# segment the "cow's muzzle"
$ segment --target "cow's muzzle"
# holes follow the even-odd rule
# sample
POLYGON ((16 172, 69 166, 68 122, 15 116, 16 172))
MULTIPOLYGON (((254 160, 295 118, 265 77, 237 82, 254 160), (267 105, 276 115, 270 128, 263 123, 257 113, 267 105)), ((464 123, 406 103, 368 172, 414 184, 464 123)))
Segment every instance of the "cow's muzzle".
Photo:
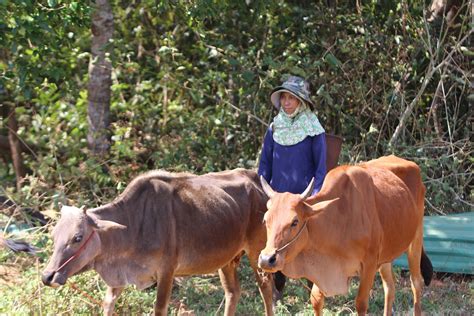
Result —
POLYGON ((42 275, 42 281, 44 285, 53 287, 57 287, 65 284, 66 282, 66 277, 63 275, 54 271, 44 271, 42 275))
POLYGON ((275 252, 272 254, 267 254, 261 253, 259 256, 258 262, 258 266, 262 269, 267 272, 274 272, 276 271, 277 261, 277 255, 279 255, 275 252))

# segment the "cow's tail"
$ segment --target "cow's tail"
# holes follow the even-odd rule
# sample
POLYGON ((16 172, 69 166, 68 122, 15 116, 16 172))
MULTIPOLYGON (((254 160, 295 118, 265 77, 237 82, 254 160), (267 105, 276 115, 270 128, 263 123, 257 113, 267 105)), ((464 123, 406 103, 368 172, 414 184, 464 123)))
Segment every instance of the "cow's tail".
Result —
POLYGON ((37 249, 26 242, 22 240, 16 240, 4 238, 3 236, 0 236, 0 245, 8 247, 10 249, 15 252, 26 252, 32 254, 36 254, 37 250, 37 249))
POLYGON ((422 248, 421 259, 420 267, 421 269, 421 273, 423 277, 425 285, 428 286, 431 282, 433 274, 433 267, 431 262, 424 250, 424 248, 422 248))

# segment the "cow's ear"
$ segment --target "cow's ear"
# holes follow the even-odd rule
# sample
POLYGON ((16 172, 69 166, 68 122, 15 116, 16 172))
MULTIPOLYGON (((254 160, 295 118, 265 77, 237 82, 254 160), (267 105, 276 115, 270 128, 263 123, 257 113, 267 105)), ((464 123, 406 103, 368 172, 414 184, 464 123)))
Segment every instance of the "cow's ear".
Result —
POLYGON ((330 200, 322 201, 312 205, 306 204, 308 203, 303 202, 303 212, 305 219, 313 216, 322 212, 335 205, 335 204, 339 199, 340 198, 336 198, 330 200))
POLYGON ((93 215, 87 214, 86 212, 86 217, 88 224, 92 226, 94 230, 106 231, 114 229, 126 229, 127 227, 121 224, 112 221, 104 220, 99 219, 93 215))

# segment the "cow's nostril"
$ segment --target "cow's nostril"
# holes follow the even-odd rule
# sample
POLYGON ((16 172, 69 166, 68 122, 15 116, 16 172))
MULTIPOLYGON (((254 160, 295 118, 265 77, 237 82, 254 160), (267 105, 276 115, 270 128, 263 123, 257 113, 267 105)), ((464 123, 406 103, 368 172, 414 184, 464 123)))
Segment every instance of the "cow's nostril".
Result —
POLYGON ((50 286, 54 276, 54 272, 50 272, 46 273, 43 273, 42 277, 42 281, 45 285, 50 286))
POLYGON ((270 268, 274 267, 276 264, 277 259, 276 258, 276 253, 272 255, 260 254, 258 262, 259 267, 263 267, 270 268))
POLYGON ((273 265, 271 266, 275 265, 276 261, 276 254, 273 254, 269 259, 268 261, 270 265, 273 265))

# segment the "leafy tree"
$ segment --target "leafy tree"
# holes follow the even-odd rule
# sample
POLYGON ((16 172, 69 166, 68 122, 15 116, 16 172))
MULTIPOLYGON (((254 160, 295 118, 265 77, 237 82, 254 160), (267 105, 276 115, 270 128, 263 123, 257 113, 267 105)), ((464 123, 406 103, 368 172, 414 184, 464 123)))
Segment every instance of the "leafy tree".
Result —
MULTIPOLYGON (((458 25, 427 23, 424 18, 424 3, 379 1, 362 4, 357 10, 352 3, 340 2, 337 7, 329 8, 321 2, 273 1, 142 1, 111 1, 115 23, 113 41, 100 47, 107 50, 111 64, 110 127, 111 141, 108 155, 92 158, 87 155, 87 104, 92 94, 86 92, 88 61, 97 62, 90 54, 90 4, 64 1, 43 6, 13 2, 3 3, 2 18, 8 21, 36 12, 33 26, 47 24, 52 31, 36 34, 42 27, 34 27, 16 39, 19 29, 10 25, 1 35, 4 51, 11 52, 18 41, 28 48, 28 38, 34 38, 37 55, 14 55, 15 64, 4 68, 2 85, 10 84, 1 97, 15 103, 21 141, 34 148, 35 157, 23 155, 25 166, 34 173, 31 183, 38 179, 47 184, 47 189, 36 187, 39 194, 45 190, 55 196, 97 203, 116 194, 139 172, 155 168, 201 173, 238 167, 254 168, 266 127, 275 113, 268 101, 268 94, 284 75, 291 73, 306 77, 310 81, 318 115, 327 131, 344 136, 345 143, 341 161, 350 163, 394 153, 418 162, 422 167, 428 188, 427 203, 430 212, 447 212, 468 209, 472 195, 469 185, 472 172, 471 145, 469 141, 469 61, 472 51, 467 44, 470 12, 466 6, 459 9, 458 25), (40 60, 46 75, 37 75, 35 60, 40 60), (25 73, 24 88, 20 89, 21 73, 25 73), (60 75, 57 80, 49 70, 55 68, 60 75), (22 72, 20 65, 26 65, 30 71, 22 72), (29 86, 30 97, 24 96, 29 86)), ((4 179, 11 180, 13 172, 11 163, 0 175, 4 179)), ((6 120, 0 125, 6 135, 6 120)))
MULTIPOLYGON (((64 102, 70 98, 68 91, 76 91, 81 79, 76 73, 78 48, 81 42, 82 27, 87 24, 89 7, 76 1, 58 1, 50 0, 45 4, 35 1, 0 1, 0 104, 3 113, 0 125, 0 135, 9 135, 10 145, 2 147, 11 151, 18 178, 18 183, 25 174, 18 162, 25 162, 30 174, 33 167, 28 160, 23 161, 23 153, 32 154, 34 158, 42 157, 47 146, 47 142, 37 138, 39 135, 29 128, 38 120, 44 119, 52 103, 60 99, 64 102), (35 102, 36 97, 39 102, 35 102)), ((51 126, 43 126, 42 128, 51 128, 51 126)))

